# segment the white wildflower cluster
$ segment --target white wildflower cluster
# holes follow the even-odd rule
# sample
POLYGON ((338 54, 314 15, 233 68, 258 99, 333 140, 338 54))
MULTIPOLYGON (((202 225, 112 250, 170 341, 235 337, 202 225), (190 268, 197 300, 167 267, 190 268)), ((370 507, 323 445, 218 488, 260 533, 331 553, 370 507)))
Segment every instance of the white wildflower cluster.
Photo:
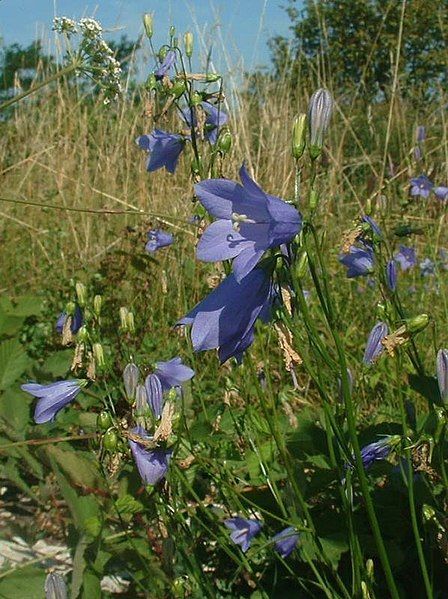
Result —
POLYGON ((106 104, 120 95, 122 91, 120 80, 122 74, 122 70, 119 61, 115 58, 112 50, 103 38, 103 30, 101 25, 95 19, 89 18, 84 18, 77 22, 65 17, 57 17, 54 21, 54 30, 60 33, 69 34, 80 33, 82 37, 79 48, 83 59, 82 72, 90 76, 95 83, 100 87, 104 95, 104 101, 106 104))

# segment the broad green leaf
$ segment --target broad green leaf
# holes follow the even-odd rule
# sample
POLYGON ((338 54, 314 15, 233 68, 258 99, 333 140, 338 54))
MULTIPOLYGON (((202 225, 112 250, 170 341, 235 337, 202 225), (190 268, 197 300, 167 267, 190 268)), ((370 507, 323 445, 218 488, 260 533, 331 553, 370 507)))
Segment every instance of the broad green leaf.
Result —
POLYGON ((72 483, 81 487, 92 488, 103 487, 97 465, 96 461, 91 455, 86 452, 67 449, 59 445, 47 446, 46 451, 50 458, 55 461, 58 466, 65 475, 72 483))
POLYGON ((30 362, 30 360, 21 344, 15 339, 9 339, 0 343, 0 390, 5 390, 23 374, 30 362))
POLYGON ((42 371, 51 375, 54 377, 61 377, 65 375, 69 369, 71 365, 73 358, 73 350, 69 349, 65 349, 54 353, 47 358, 41 368, 42 371))
POLYGON ((21 567, 7 576, 0 579, 0 595, 1 599, 45 599, 44 586, 46 577, 46 573, 44 569, 40 569, 32 566, 21 567))

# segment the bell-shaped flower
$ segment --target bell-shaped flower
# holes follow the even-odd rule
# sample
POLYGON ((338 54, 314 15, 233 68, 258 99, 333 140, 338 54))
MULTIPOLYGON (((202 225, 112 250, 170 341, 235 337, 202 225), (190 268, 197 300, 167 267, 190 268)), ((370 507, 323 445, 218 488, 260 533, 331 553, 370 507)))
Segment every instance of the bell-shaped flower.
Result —
POLYGON ((348 253, 344 254, 339 257, 339 261, 347 268, 347 277, 351 278, 360 276, 364 276, 372 273, 374 265, 374 253, 372 248, 369 244, 365 243, 361 246, 351 246, 348 253))
MULTIPOLYGON (((147 485, 154 485, 165 477, 168 469, 172 451, 163 448, 149 449, 142 444, 136 441, 129 439, 129 445, 135 462, 140 475, 143 481, 147 485)), ((151 438, 142 427, 136 427, 131 431, 140 437, 144 440, 151 440, 151 438)))
POLYGON ((299 539, 299 535, 294 527, 287 527, 287 528, 276 534, 273 538, 275 550, 280 554, 282 558, 286 559, 290 555, 297 545, 299 539))
POLYGON ((257 264, 266 250, 291 241, 301 230, 302 218, 299 212, 291 205, 276 197, 267 194, 251 179, 244 165, 240 169, 241 184, 225 179, 212 179, 200 182, 195 187, 196 194, 201 203, 211 215, 218 219, 206 229, 197 246, 197 257, 201 260, 210 262, 233 259, 233 271, 237 282, 241 281, 257 264))
POLYGON ((67 318, 71 318, 70 328, 71 334, 76 334, 83 325, 83 313, 80 307, 76 304, 73 315, 69 316, 65 311, 60 314, 57 320, 56 325, 56 329, 58 333, 62 334, 64 329, 65 323, 67 322, 67 318))
POLYGON ((72 380, 60 381, 46 385, 34 383, 28 383, 21 386, 22 390, 39 399, 35 407, 34 419, 37 424, 45 423, 54 420, 55 416, 65 406, 75 399, 82 389, 87 384, 87 380, 77 379, 72 380))
POLYGON ((387 458, 398 440, 401 439, 396 435, 389 435, 375 442, 373 442, 365 446, 361 450, 361 455, 363 464, 365 469, 369 468, 377 461, 383 460, 387 458))
MULTIPOLYGON (((200 104, 206 114, 204 126, 204 137, 213 145, 215 144, 218 138, 220 128, 228 122, 228 115, 219 107, 205 101, 200 104)), ((182 116, 188 127, 191 127, 192 119, 192 113, 190 109, 185 109, 180 112, 182 112, 182 116)), ((195 128, 197 125, 197 119, 193 109, 193 121, 195 128)))
POLYGON ((262 527, 262 523, 258 520, 254 519, 247 519, 240 517, 236 517, 234 518, 227 519, 223 522, 227 528, 232 531, 230 537, 234 543, 240 545, 243 552, 247 551, 254 536, 256 536, 260 531, 262 527))
POLYGON ((127 364, 123 372, 123 380, 127 397, 132 400, 135 396, 136 390, 138 384, 140 373, 139 368, 132 362, 127 364))
POLYGON ((67 589, 66 584, 63 578, 59 573, 55 572, 51 572, 47 575, 44 586, 45 595, 45 599, 67 599, 67 589))
POLYGON ((402 270, 405 271, 411 268, 416 265, 417 261, 416 253, 415 249, 411 247, 407 247, 403 245, 399 245, 399 250, 394 256, 394 260, 399 263, 402 270))
POLYGON ((446 186, 438 186, 433 189, 434 193, 440 200, 444 201, 448 201, 448 187, 446 186))
POLYGON ((369 365, 373 363, 379 356, 383 352, 384 348, 382 341, 389 331, 387 324, 383 322, 378 322, 373 328, 370 333, 368 339, 363 359, 364 364, 369 365))
POLYGON ((230 275, 177 324, 192 325, 191 335, 194 351, 201 351, 211 349, 218 349, 220 361, 223 362, 234 355, 240 361, 245 350, 253 343, 255 325, 258 318, 267 323, 270 316, 270 310, 274 296, 270 273, 260 266, 252 271, 239 282, 234 274, 230 275))
POLYGON ((420 196, 424 198, 428 198, 432 189, 433 189, 434 185, 430 179, 425 175, 423 174, 411 179, 410 183, 411 185, 411 189, 410 191, 412 196, 420 196))
POLYGON ((448 349, 439 349, 437 356, 437 376, 439 389, 441 398, 445 405, 448 401, 448 349))
POLYGON ((156 128, 152 133, 143 135, 137 138, 136 142, 140 148, 150 153, 149 159, 147 163, 147 171, 151 172, 159 169, 165 167, 170 173, 174 173, 176 168, 179 157, 183 150, 185 145, 185 138, 180 135, 167 132, 156 128))
POLYGON ((173 235, 162 230, 153 229, 148 231, 147 236, 148 240, 145 246, 145 250, 149 253, 154 253, 161 248, 171 245, 174 241, 173 235))
POLYGON ((146 377, 145 385, 148 402, 156 418, 161 418, 163 407, 163 394, 174 387, 179 387, 185 382, 191 379, 195 374, 194 370, 183 364, 180 356, 165 362, 157 362, 155 371, 146 377))
POLYGON ((163 78, 164 76, 168 74, 171 68, 175 64, 176 58, 176 54, 174 50, 169 50, 163 60, 161 64, 154 73, 156 79, 159 80, 163 78))

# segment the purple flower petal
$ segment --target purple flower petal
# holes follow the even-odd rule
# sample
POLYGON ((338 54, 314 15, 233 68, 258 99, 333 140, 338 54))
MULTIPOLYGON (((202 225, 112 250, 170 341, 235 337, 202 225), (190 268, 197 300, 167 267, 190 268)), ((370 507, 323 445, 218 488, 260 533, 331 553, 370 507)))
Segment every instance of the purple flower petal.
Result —
POLYGON ((373 328, 370 333, 368 339, 364 355, 363 362, 368 365, 372 364, 384 350, 384 346, 381 344, 382 340, 388 333, 388 327, 386 323, 382 322, 378 322, 373 328))
POLYGON ((153 373, 147 376, 145 380, 145 386, 147 397, 148 404, 151 408, 153 413, 156 418, 160 418, 162 414, 163 404, 163 391, 161 381, 157 375, 153 373))
POLYGON ((247 551, 251 543, 252 538, 258 534, 262 528, 262 524, 259 520, 253 519, 247 519, 240 517, 236 517, 225 520, 224 523, 227 528, 232 531, 230 537, 234 543, 240 545, 243 552, 247 551))
MULTIPOLYGON (((154 485, 164 478, 168 470, 170 459, 172 454, 171 450, 159 449, 147 449, 142 445, 129 439, 129 445, 138 470, 143 482, 147 485, 154 485)), ((140 427, 136 427, 132 432, 136 433, 143 438, 150 439, 145 430, 140 427)))
POLYGON ((60 381, 46 385, 42 385, 35 383, 22 384, 21 389, 39 399, 36 405, 34 416, 35 422, 39 424, 54 420, 55 416, 64 406, 74 400, 86 383, 84 380, 74 379, 75 380, 60 381))
POLYGON ((182 363, 181 357, 177 357, 165 362, 157 362, 155 372, 161 384, 163 391, 167 391, 173 387, 179 386, 183 383, 191 379, 195 374, 194 370, 182 363))
POLYGON ((280 554, 282 558, 286 559, 290 555, 297 545, 299 539, 299 535, 293 527, 289 527, 276 534, 273 538, 274 544, 276 551, 280 554))

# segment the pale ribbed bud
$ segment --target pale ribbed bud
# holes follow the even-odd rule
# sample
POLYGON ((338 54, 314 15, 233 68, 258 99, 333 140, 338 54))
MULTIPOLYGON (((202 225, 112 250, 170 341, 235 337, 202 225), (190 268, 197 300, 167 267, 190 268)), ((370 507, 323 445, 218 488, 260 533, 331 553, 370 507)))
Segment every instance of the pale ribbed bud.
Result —
POLYGON ((140 373, 138 367, 132 362, 127 364, 123 372, 123 378, 126 394, 129 399, 134 399, 139 378, 140 373))
POLYGON ((193 34, 189 31, 187 31, 184 35, 184 41, 185 53, 190 59, 193 53, 193 34))
POLYGON ((46 599, 67 599, 67 589, 64 580, 60 574, 54 572, 47 575, 44 586, 45 594, 46 599))
POLYGON ((310 136, 310 155, 313 160, 319 156, 323 147, 324 137, 328 128, 333 108, 333 100, 331 94, 325 88, 321 88, 314 93, 310 100, 308 112, 308 121, 310 136))
POLYGON ((151 13, 145 13, 143 16, 143 22, 146 34, 149 40, 150 39, 151 39, 153 35, 153 14, 151 13))

